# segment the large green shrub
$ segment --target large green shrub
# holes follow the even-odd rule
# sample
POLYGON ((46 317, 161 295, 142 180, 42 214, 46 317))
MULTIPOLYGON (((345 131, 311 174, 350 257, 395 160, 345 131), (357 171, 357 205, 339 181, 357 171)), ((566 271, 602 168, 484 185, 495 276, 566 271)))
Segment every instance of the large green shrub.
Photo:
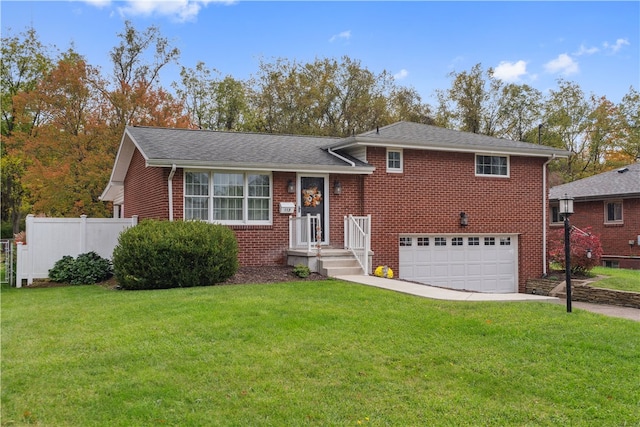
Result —
POLYGON ((136 226, 126 230, 121 234, 113 256, 114 270, 117 282, 123 289, 160 289, 178 287, 206 286, 222 282, 235 274, 238 267, 238 245, 233 231, 225 226, 195 221, 184 222, 180 221, 174 222, 151 220, 145 220, 136 226))
POLYGON ((75 258, 69 256, 65 256, 56 262, 53 268, 48 271, 50 281, 68 283, 74 285, 98 283, 111 277, 113 275, 111 262, 107 259, 101 257, 94 251, 82 254, 75 258))

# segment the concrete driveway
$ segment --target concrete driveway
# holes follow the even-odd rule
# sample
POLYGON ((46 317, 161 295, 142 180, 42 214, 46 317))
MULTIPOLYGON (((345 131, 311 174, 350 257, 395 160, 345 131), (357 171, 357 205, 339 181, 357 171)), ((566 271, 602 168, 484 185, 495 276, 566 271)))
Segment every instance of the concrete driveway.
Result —
MULTIPOLYGON (((461 291, 443 288, 399 280, 383 278, 375 276, 353 275, 335 276, 337 279, 390 290, 432 299, 456 301, 541 301, 559 304, 566 304, 566 300, 555 297, 518 293, 497 294, 461 291)), ((608 316, 628 319, 640 322, 640 309, 625 307, 577 302, 572 300, 572 308, 581 309, 608 316)))

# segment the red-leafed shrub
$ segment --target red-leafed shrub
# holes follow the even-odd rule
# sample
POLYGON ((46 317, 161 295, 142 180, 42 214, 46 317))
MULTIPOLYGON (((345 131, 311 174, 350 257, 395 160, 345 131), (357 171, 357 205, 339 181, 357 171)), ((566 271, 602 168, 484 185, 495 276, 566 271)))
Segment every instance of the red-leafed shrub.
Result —
MULTIPOLYGON (((589 271, 594 267, 600 264, 600 260, 603 253, 601 243, 599 237, 591 233, 591 228, 587 228, 583 230, 572 228, 570 235, 570 262, 572 274, 583 274, 589 271), (591 257, 588 256, 590 251, 591 257)), ((551 262, 557 263, 565 269, 565 247, 564 238, 565 232, 563 227, 550 233, 548 242, 549 258, 551 262)))

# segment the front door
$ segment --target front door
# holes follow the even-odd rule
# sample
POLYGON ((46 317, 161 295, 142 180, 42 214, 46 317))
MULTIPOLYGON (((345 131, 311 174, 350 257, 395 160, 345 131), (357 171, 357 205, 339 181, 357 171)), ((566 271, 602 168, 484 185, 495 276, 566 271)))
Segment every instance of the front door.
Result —
POLYGON ((313 215, 320 215, 321 239, 321 243, 326 244, 328 233, 328 208, 327 192, 328 186, 328 176, 299 176, 298 211, 299 216, 303 217, 308 214, 313 215))

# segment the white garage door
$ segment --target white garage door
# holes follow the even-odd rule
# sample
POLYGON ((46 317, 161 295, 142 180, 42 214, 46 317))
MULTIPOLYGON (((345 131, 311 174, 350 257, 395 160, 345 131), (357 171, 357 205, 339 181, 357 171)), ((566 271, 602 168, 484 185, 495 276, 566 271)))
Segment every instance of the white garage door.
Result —
POLYGON ((517 235, 492 235, 488 236, 468 235, 408 235, 399 237, 399 278, 446 288, 492 293, 509 293, 518 291, 517 280, 517 235))

